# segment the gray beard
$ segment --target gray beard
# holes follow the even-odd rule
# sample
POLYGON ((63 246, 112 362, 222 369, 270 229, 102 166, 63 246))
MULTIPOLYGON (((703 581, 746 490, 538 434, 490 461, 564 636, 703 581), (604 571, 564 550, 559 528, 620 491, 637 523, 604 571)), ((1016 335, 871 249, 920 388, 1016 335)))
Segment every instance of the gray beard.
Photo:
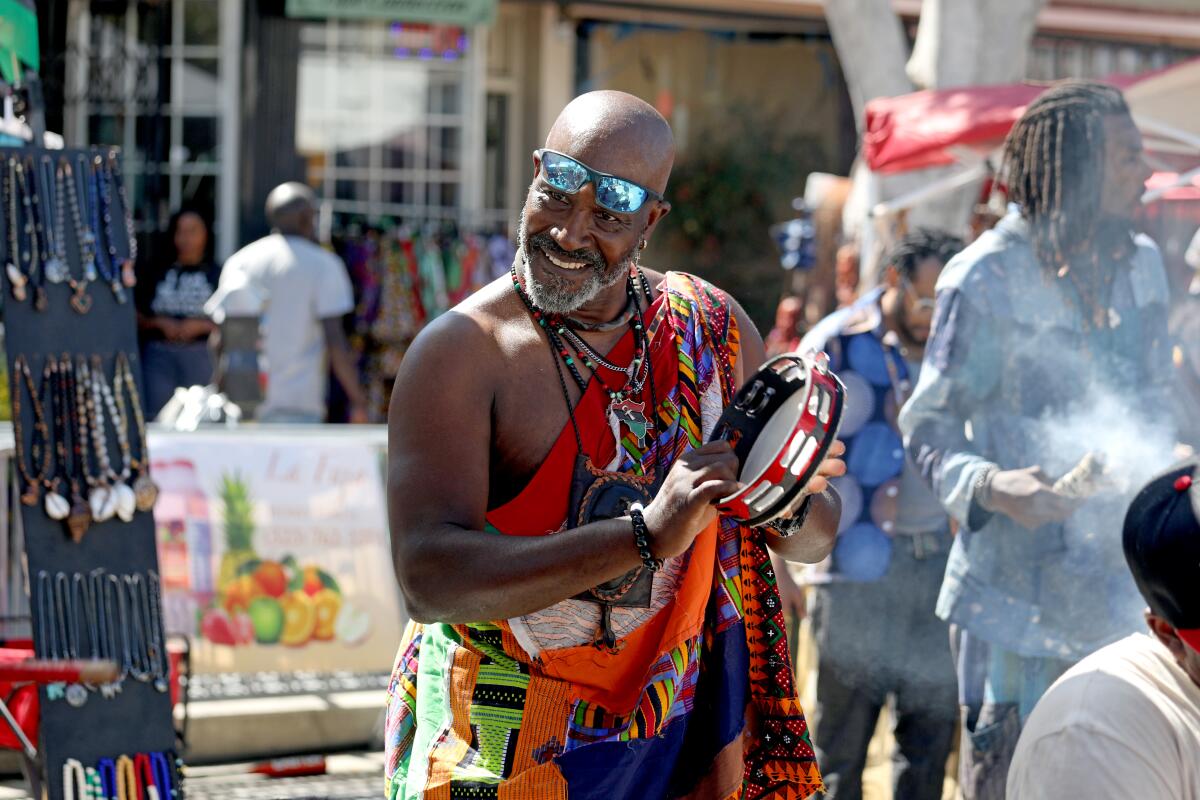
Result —
POLYGON ((534 305, 546 312, 553 314, 568 314, 577 310, 628 276, 630 267, 639 264, 640 251, 636 248, 608 275, 590 267, 581 285, 555 275, 548 275, 543 279, 534 278, 525 223, 522 218, 518 232, 517 258, 519 262, 518 271, 523 281, 526 292, 534 305))

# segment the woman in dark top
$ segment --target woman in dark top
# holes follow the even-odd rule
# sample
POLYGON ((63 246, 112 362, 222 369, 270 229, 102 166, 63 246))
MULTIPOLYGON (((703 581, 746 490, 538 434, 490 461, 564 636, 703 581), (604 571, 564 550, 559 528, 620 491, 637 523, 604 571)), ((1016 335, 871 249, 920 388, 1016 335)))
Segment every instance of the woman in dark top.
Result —
POLYGON ((147 414, 154 417, 172 396, 176 388, 210 384, 213 378, 214 364, 208 345, 209 336, 217 328, 204 312, 203 307, 217 287, 220 270, 210 259, 211 231, 206 220, 197 211, 179 211, 172 219, 168 230, 176 252, 175 262, 168 268, 156 274, 145 292, 139 314, 139 327, 142 339, 147 414))

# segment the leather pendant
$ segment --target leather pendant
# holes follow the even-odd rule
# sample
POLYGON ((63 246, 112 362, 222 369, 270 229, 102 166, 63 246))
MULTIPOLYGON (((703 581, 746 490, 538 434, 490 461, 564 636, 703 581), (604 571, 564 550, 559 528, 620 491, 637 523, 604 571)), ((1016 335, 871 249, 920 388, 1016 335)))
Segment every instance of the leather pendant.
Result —
POLYGON ((24 302, 28 296, 27 288, 28 279, 13 263, 7 263, 5 269, 13 296, 18 302, 24 302))
POLYGON ((137 510, 145 512, 152 510, 155 504, 159 491, 157 486, 146 472, 142 472, 133 484, 133 489, 136 499, 137 510))
POLYGON ((35 288, 34 297, 34 307, 37 312, 44 312, 48 307, 48 296, 44 286, 39 286, 35 288))
POLYGON ((74 293, 69 301, 71 306, 78 314, 86 314, 90 311, 92 304, 92 299, 90 295, 86 294, 85 290, 79 290, 74 293))
POLYGON ((125 287, 131 289, 135 287, 137 282, 133 260, 125 259, 121 265, 121 281, 125 287))
POLYGON ((80 498, 76 498, 66 519, 68 531, 73 541, 77 543, 81 541, 91 525, 92 517, 87 502, 80 498))
POLYGON ((20 500, 24 505, 32 507, 37 505, 40 499, 40 490, 36 484, 29 487, 25 492, 20 495, 20 500))

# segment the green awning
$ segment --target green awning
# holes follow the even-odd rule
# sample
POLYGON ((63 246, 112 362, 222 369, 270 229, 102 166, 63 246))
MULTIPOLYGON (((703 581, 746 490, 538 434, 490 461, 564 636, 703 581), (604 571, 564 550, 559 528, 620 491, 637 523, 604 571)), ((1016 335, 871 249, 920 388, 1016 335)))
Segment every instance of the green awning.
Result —
POLYGON ((374 19, 406 22, 431 23, 465 26, 490 24, 495 18, 497 0, 286 0, 285 13, 288 17, 315 18, 374 19))
POLYGON ((36 71, 40 68, 37 20, 36 13, 18 0, 0 0, 0 73, 10 84, 16 80, 20 71, 19 64, 23 64, 36 71))

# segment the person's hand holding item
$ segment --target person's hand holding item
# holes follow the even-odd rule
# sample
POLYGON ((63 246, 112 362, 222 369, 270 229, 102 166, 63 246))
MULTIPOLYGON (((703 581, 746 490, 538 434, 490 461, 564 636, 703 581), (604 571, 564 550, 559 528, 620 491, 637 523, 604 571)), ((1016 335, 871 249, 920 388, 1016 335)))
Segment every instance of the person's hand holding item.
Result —
POLYGON ((992 474, 978 495, 978 502, 985 510, 1006 515, 1023 527, 1032 530, 1046 524, 1065 521, 1079 507, 1081 500, 1056 492, 1051 481, 1045 474, 1039 465, 1025 468, 999 471, 992 474))
POLYGON ((719 440, 710 442, 679 457, 669 471, 662 487, 655 499, 646 506, 644 514, 645 523, 652 536, 651 548, 655 557, 663 559, 680 555, 686 551, 698 534, 717 518, 715 502, 720 498, 733 494, 742 487, 737 481, 738 460, 729 442, 719 440))

